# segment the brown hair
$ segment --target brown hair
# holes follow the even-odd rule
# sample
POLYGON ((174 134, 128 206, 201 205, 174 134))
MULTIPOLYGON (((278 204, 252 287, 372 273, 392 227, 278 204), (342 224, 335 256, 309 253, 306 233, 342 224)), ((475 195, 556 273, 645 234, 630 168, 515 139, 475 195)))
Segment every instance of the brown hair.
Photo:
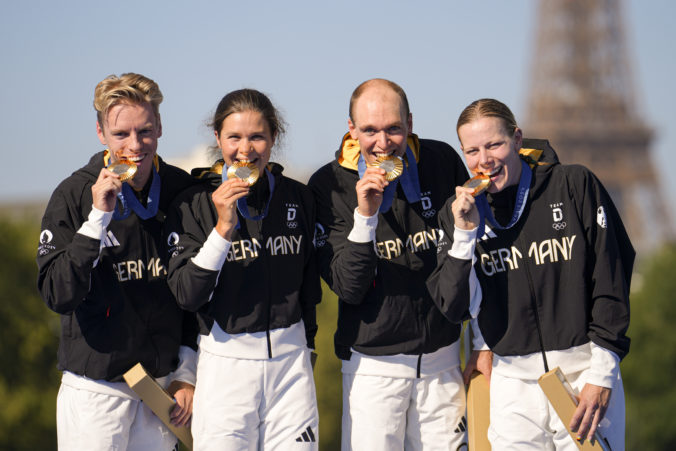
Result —
POLYGON ((410 111, 409 104, 404 90, 397 84, 391 81, 385 79, 375 78, 366 81, 360 84, 353 92, 350 99, 349 108, 349 119, 354 122, 353 108, 359 98, 368 87, 373 84, 383 84, 393 90, 400 98, 405 111, 405 117, 408 118, 410 111))
POLYGON ((504 104, 498 100, 487 98, 483 98, 473 102, 463 110, 458 119, 456 127, 456 134, 460 127, 482 117, 495 117, 501 119, 506 132, 513 137, 517 127, 515 118, 511 110, 504 104))
POLYGON ((217 107, 212 120, 209 125, 220 137, 220 132, 224 121, 229 115, 249 111, 254 111, 260 113, 268 124, 271 134, 276 140, 285 133, 285 124, 279 112, 265 94, 253 89, 240 89, 229 93, 222 98, 217 107))
POLYGON ((163 100, 163 96, 156 82, 142 75, 133 73, 125 73, 120 76, 112 75, 108 76, 97 85, 95 89, 94 106, 97 112, 97 120, 101 128, 103 129, 106 116, 108 111, 114 106, 121 103, 138 104, 149 102, 158 121, 160 120, 159 105, 163 100))

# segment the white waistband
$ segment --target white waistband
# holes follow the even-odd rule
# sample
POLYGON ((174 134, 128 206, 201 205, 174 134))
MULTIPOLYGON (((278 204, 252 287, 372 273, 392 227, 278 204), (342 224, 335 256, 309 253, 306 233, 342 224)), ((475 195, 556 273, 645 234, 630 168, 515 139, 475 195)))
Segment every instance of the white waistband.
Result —
MULTIPOLYGON (((541 352, 537 352, 522 356, 501 356, 494 354, 492 371, 502 376, 527 380, 536 380, 545 373, 543 360, 541 352)), ((549 369, 553 369, 558 366, 565 374, 572 373, 584 370, 590 367, 591 363, 591 347, 589 342, 585 344, 563 350, 551 351, 546 351, 546 356, 549 369)))
MULTIPOLYGON (((411 355, 399 354, 387 356, 375 356, 367 355, 352 350, 351 360, 342 362, 342 373, 391 377, 414 378, 418 377, 418 355, 411 355)), ((430 354, 423 354, 420 360, 420 377, 426 377, 459 366, 459 340, 430 354)))
MULTIPOLYGON (((199 346, 208 352, 219 356, 246 359, 261 360, 269 358, 267 336, 266 331, 251 333, 228 334, 214 321, 209 335, 199 335, 199 346)), ((273 329, 269 331, 272 356, 276 357, 299 349, 307 347, 304 322, 300 321, 286 328, 273 329)))
MULTIPOLYGON (((62 384, 78 389, 106 395, 138 400, 139 398, 133 390, 124 382, 110 382, 103 380, 95 380, 66 371, 63 371, 62 384)), ((167 376, 155 379, 161 386, 166 389, 170 378, 167 376)))

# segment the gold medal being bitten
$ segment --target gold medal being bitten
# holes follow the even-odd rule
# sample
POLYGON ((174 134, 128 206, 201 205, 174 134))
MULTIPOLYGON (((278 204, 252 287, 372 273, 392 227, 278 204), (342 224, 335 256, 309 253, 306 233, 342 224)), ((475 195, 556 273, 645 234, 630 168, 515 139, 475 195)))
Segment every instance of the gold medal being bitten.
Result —
POLYGON ((237 161, 230 166, 227 170, 227 178, 229 179, 238 178, 246 182, 251 186, 255 184, 259 177, 259 171, 257 167, 254 163, 239 161, 237 161))
POLYGON ((376 159, 374 166, 382 169, 386 171, 385 177, 388 182, 390 182, 398 178, 402 174, 403 170, 403 162, 401 158, 393 155, 390 155, 385 157, 379 158, 376 159))
POLYGON ((120 181, 126 182, 132 179, 135 175, 137 171, 137 165, 133 161, 125 159, 121 159, 107 166, 106 170, 107 169, 116 174, 120 176, 120 181))
POLYGON ((473 177, 468 180, 462 187, 472 188, 474 190, 471 196, 475 197, 479 195, 485 191, 490 187, 491 182, 489 176, 484 175, 480 174, 473 177))

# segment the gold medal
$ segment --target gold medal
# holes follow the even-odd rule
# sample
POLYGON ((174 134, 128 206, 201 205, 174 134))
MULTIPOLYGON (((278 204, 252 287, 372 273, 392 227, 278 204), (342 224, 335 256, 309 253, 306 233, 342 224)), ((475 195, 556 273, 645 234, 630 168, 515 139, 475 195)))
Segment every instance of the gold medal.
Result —
POLYGON ((238 178, 247 182, 251 186, 255 184, 259 177, 259 171, 257 167, 254 163, 239 161, 237 161, 230 166, 227 171, 227 178, 229 179, 238 178))
POLYGON ((382 158, 377 158, 375 162, 374 167, 378 167, 386 171, 385 177, 388 182, 390 182, 398 178, 402 174, 403 170, 403 162, 401 158, 396 156, 390 155, 382 158))
POLYGON ((473 177, 465 182, 464 187, 471 188, 474 190, 471 196, 475 197, 479 195, 485 191, 489 188, 491 184, 490 177, 482 174, 473 177))
POLYGON ((137 165, 133 161, 125 159, 121 159, 107 166, 106 170, 107 169, 116 174, 119 175, 122 182, 126 182, 132 179, 135 175, 137 171, 137 165))

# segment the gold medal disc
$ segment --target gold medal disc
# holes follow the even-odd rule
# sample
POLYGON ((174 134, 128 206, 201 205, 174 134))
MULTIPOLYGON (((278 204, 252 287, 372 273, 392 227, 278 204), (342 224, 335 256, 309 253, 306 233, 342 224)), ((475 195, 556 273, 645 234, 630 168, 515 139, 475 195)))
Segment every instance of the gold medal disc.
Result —
POLYGON ((462 187, 472 188, 474 190, 471 196, 475 197, 479 195, 485 191, 489 188, 491 184, 490 177, 483 175, 478 175, 469 179, 462 187))
POLYGON ((386 171, 385 177, 387 181, 392 181, 398 178, 402 174, 403 170, 403 162, 401 158, 396 156, 391 155, 389 156, 376 159, 374 166, 381 168, 386 171))
POLYGON ((122 159, 107 166, 106 170, 107 169, 116 174, 119 175, 122 182, 126 182, 132 179, 135 175, 137 171, 137 165, 133 161, 122 159))
POLYGON ((228 168, 227 173, 227 178, 229 179, 238 178, 247 182, 251 186, 255 184, 259 177, 259 171, 257 167, 254 163, 246 162, 240 162, 238 161, 228 168))

